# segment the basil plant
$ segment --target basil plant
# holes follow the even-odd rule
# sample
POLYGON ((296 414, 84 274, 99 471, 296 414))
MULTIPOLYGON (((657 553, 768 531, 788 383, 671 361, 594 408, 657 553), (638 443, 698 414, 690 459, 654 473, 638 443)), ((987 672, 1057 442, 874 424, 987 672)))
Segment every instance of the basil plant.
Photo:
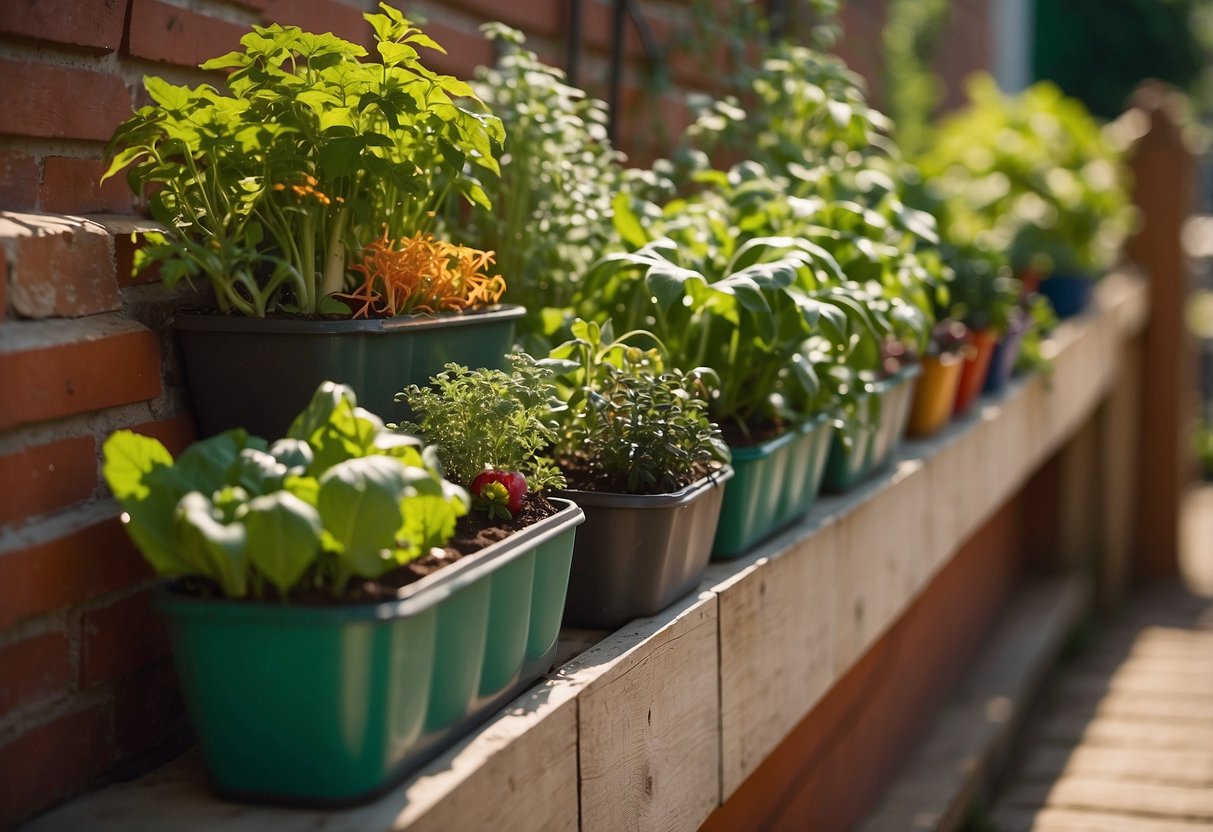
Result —
POLYGON ((352 578, 375 579, 444 545, 454 532, 457 519, 468 511, 469 497, 463 489, 443 479, 435 451, 417 439, 389 431, 377 417, 357 406, 353 392, 346 386, 325 381, 284 437, 270 445, 238 428, 195 443, 175 461, 159 441, 128 431, 117 431, 104 442, 104 477, 123 509, 127 531, 156 573, 167 578, 204 578, 228 598, 287 598, 296 590, 318 590, 340 597, 352 578))
POLYGON ((329 295, 344 290, 349 256, 384 234, 392 241, 428 231, 441 205, 454 193, 485 209, 491 205, 478 176, 498 174, 497 154, 505 135, 499 119, 468 106, 475 96, 469 84, 424 67, 418 48, 442 49, 393 7, 380 3, 381 13, 363 15, 375 31, 376 54, 331 34, 311 34, 291 26, 256 27, 240 40, 243 48, 201 64, 203 70, 229 71, 225 92, 210 85, 178 86, 151 75, 144 82, 152 102, 118 127, 107 148, 107 178, 127 168, 127 180, 137 193, 148 191, 152 215, 170 230, 168 235, 153 234, 137 255, 136 269, 158 262, 169 286, 183 279, 207 279, 221 311, 256 316, 277 310, 308 314, 349 311, 329 295))

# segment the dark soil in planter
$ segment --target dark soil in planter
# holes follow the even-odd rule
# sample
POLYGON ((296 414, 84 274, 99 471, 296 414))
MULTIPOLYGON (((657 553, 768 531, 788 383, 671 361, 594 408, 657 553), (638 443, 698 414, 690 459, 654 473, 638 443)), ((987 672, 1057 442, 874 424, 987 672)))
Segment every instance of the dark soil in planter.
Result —
MULTIPOLYGON (((526 496, 522 511, 509 521, 491 517, 485 512, 472 510, 457 522, 455 533, 440 556, 436 552, 413 561, 374 580, 353 579, 341 597, 310 587, 299 587, 287 598, 290 604, 321 606, 380 602, 396 599, 400 589, 457 561, 557 513, 559 509, 541 494, 531 493, 526 496)), ((216 584, 208 579, 190 577, 176 582, 172 588, 184 594, 205 597, 224 597, 216 584)), ((271 603, 275 600, 271 594, 263 598, 229 599, 251 603, 271 603)))
POLYGON ((727 444, 733 448, 739 448, 755 446, 781 435, 791 427, 785 423, 771 423, 755 426, 748 426, 748 434, 735 422, 730 421, 720 425, 721 432, 727 444))
POLYGON ((673 493, 682 489, 694 482, 720 470, 720 463, 697 463, 689 476, 682 479, 672 488, 662 488, 653 483, 642 483, 636 490, 628 489, 626 475, 612 477, 591 470, 586 459, 579 457, 562 457, 555 460, 563 472, 567 481, 566 490, 577 490, 600 493, 645 495, 673 493))

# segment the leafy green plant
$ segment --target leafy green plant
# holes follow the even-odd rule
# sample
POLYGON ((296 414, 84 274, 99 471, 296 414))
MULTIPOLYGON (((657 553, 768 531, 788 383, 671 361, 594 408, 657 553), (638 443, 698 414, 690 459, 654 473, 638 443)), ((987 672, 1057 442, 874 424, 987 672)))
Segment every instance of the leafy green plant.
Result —
POLYGON ((184 278, 209 280, 221 311, 260 316, 276 309, 306 313, 348 311, 328 296, 345 288, 348 255, 384 232, 394 240, 429 230, 435 212, 453 192, 486 209, 491 204, 476 173, 498 173, 495 149, 505 139, 500 120, 458 103, 475 97, 468 84, 423 66, 417 48, 442 49, 395 9, 381 3, 382 13, 363 15, 374 29, 377 55, 370 61, 364 48, 329 34, 309 34, 295 27, 256 27, 241 39, 243 49, 205 62, 203 70, 229 70, 226 94, 209 85, 177 86, 150 75, 144 82, 153 103, 119 126, 107 148, 107 178, 128 167, 127 180, 138 194, 150 189, 151 214, 171 230, 170 235, 152 235, 136 258, 137 270, 157 261, 169 286, 184 278))
POLYGON ((352 577, 374 579, 443 545, 453 534, 457 519, 467 512, 468 495, 442 478, 434 451, 415 439, 389 432, 376 417, 359 407, 350 388, 326 381, 291 426, 286 438, 271 444, 237 429, 193 444, 175 461, 159 441, 126 430, 113 433, 104 444, 104 477, 123 509, 127 531, 159 576, 207 578, 228 598, 289 597, 294 590, 319 589, 340 597, 352 577))
POLYGON ((941 123, 934 146, 919 161, 928 192, 947 206, 949 240, 987 250, 1006 252, 1016 272, 1097 274, 1112 265, 1135 221, 1126 187, 1121 147, 1110 131, 1102 130, 1077 100, 1066 98, 1056 86, 1042 81, 1016 96, 1003 95, 989 76, 979 75, 969 81, 970 106, 941 123))
POLYGON ((572 324, 572 339, 552 350, 550 364, 560 368, 559 393, 566 406, 559 412, 561 427, 553 453, 575 488, 632 493, 669 493, 685 487, 708 471, 713 461, 729 462, 730 453, 717 427, 708 420, 705 395, 712 378, 705 378, 703 371, 664 370, 661 345, 647 332, 628 333, 616 339, 610 322, 601 325, 579 319, 572 324), (652 345, 646 350, 634 345, 633 340, 648 340, 652 345))
POLYGON ((576 282, 612 236, 612 200, 622 174, 622 155, 613 150, 606 132, 606 105, 567 83, 564 72, 541 62, 526 46, 522 34, 501 24, 488 24, 481 29, 501 48, 495 67, 479 69, 474 86, 487 108, 501 117, 509 137, 501 158, 500 177, 484 183, 495 210, 464 214, 449 207, 446 220, 452 237, 477 248, 496 252, 498 267, 509 283, 506 300, 524 305, 529 311, 523 325, 527 333, 543 334, 552 328, 544 325, 545 308, 567 307, 576 282))
POLYGON ((552 370, 521 354, 510 356, 511 370, 470 369, 456 364, 446 364, 446 371, 433 377, 431 388, 412 385, 396 396, 414 411, 416 421, 400 425, 400 431, 419 434, 434 445, 449 477, 467 487, 486 469, 522 473, 533 491, 564 487, 564 477, 550 459, 540 454, 556 440, 556 423, 551 404, 555 394, 552 370))
POLYGON ((712 420, 735 427, 744 438, 755 427, 799 420, 826 405, 822 400, 819 377, 804 348, 808 339, 819 335, 829 346, 829 360, 845 359, 852 347, 852 337, 873 327, 872 318, 844 285, 844 276, 829 253, 806 239, 787 236, 757 237, 745 232, 746 213, 731 205, 726 195, 735 180, 724 179, 696 196, 646 208, 644 214, 635 213, 625 197, 616 200, 615 220, 621 236, 634 250, 607 254, 588 272, 579 296, 579 313, 588 320, 612 320, 619 330, 648 330, 665 345, 670 365, 687 372, 706 366, 721 380, 708 396, 712 420))

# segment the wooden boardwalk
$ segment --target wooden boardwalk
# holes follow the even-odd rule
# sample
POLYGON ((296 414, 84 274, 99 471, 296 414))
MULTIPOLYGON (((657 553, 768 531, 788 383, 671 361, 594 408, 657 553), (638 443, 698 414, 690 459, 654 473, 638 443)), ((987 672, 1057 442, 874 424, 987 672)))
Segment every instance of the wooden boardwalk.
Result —
POLYGON ((1177 584, 1136 593, 1123 615, 1097 630, 1087 650, 1060 669, 1056 683, 1027 732, 1023 755, 987 816, 973 827, 984 832, 1187 832, 1213 829, 1213 599, 1194 596, 1177 584))

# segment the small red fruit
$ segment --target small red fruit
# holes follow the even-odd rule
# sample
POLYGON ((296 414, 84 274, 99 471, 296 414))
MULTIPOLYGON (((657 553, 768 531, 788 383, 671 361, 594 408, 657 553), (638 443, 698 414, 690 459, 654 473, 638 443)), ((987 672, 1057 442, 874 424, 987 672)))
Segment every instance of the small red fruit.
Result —
POLYGON ((475 477, 471 484, 470 490, 474 496, 480 497, 485 487, 491 483, 499 483, 505 488, 508 494, 508 501, 505 506, 511 515, 517 514, 522 509, 527 490, 527 482, 525 476, 518 472, 510 472, 490 469, 482 472, 475 477))

